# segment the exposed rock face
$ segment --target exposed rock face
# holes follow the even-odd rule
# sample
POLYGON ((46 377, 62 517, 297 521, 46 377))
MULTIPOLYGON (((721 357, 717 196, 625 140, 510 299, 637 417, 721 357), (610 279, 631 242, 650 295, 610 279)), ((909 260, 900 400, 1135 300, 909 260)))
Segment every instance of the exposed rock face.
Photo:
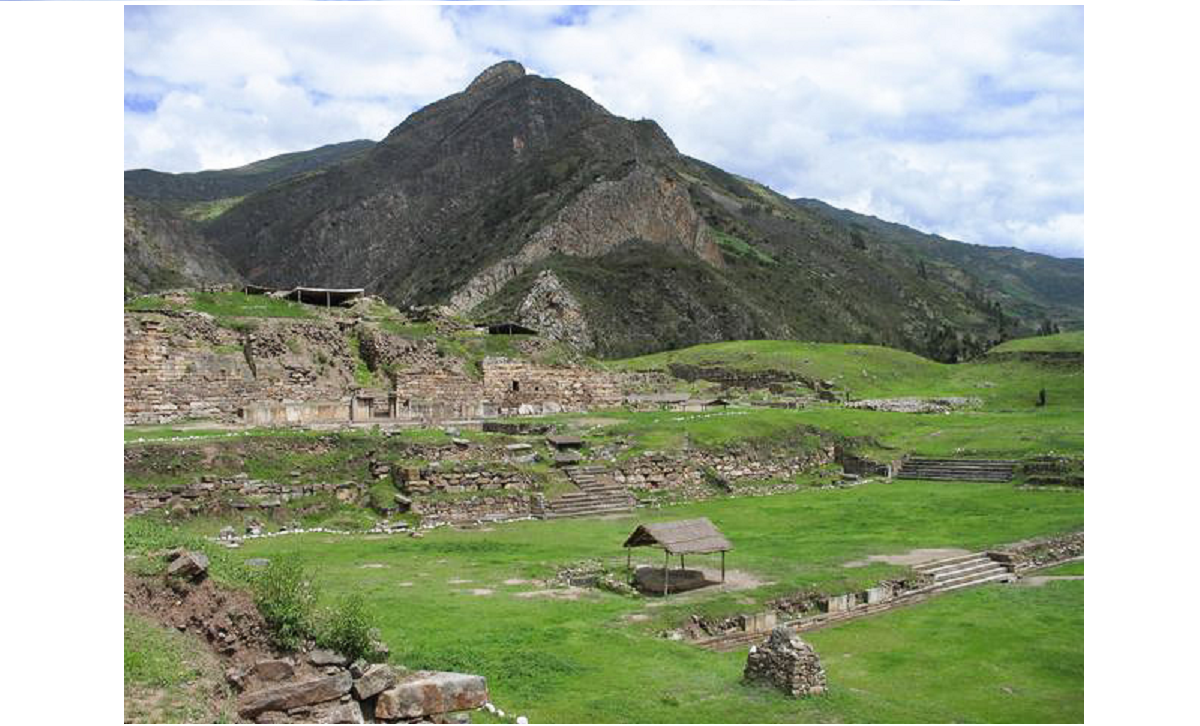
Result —
POLYGON ((744 679, 748 682, 766 683, 782 690, 793 697, 805 697, 823 693, 826 688, 826 674, 815 651, 788 628, 781 626, 774 629, 765 644, 751 649, 744 672, 744 679))
POLYGON ((691 204, 686 187, 675 179, 650 166, 638 164, 623 178, 618 180, 601 180, 589 186, 570 204, 558 212, 552 221, 537 231, 519 253, 497 263, 477 274, 450 299, 449 309, 459 312, 468 310, 497 292, 510 280, 539 261, 555 253, 581 257, 599 257, 627 241, 635 239, 661 245, 678 247, 717 267, 723 264, 719 249, 708 233, 706 225, 691 204))
POLYGON ((552 271, 546 270, 539 274, 532 288, 517 310, 518 321, 538 331, 541 336, 570 345, 578 351, 590 351, 594 344, 582 306, 552 271))
POLYGON ((154 203, 126 197, 124 209, 124 264, 125 284, 128 291, 142 293, 183 286, 236 282, 241 281, 241 276, 226 259, 212 248, 210 244, 191 222, 154 203))

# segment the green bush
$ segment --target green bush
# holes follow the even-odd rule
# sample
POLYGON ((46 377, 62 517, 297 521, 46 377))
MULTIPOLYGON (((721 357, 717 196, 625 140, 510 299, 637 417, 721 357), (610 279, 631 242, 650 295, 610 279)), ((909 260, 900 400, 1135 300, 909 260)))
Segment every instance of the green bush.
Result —
POLYGON ((316 590, 297 559, 286 557, 272 559, 268 565, 249 576, 256 605, 271 631, 271 638, 278 647, 295 650, 308 638, 313 635, 314 611, 316 599, 316 590))
POLYGON ((319 646, 342 654, 353 660, 360 658, 370 659, 374 651, 372 646, 373 634, 376 630, 374 620, 367 611, 364 599, 358 594, 351 594, 342 599, 338 606, 324 610, 319 619, 316 639, 319 646))

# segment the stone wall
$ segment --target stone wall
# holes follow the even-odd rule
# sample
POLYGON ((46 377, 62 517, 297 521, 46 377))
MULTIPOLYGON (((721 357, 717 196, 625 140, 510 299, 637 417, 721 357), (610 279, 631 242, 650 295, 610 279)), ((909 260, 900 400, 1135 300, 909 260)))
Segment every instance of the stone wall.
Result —
POLYGON ((505 491, 522 492, 537 488, 531 473, 513 468, 477 465, 469 468, 444 470, 440 467, 412 468, 401 468, 395 471, 394 479, 399 490, 407 495, 419 496, 440 493, 459 493, 505 491))
POLYGON ((126 490, 124 494, 124 510, 127 515, 163 508, 178 514, 197 514, 203 512, 234 510, 271 510, 292 499, 331 492, 341 501, 357 503, 362 501, 366 494, 366 484, 354 482, 287 484, 251 479, 245 476, 228 478, 204 477, 194 484, 151 489, 126 490))
POLYGON ((483 398, 496 415, 528 415, 569 411, 582 411, 619 406, 623 400, 618 377, 607 373, 580 366, 545 366, 517 360, 489 357, 483 361, 483 398))
POLYGON ((263 319, 255 321, 255 330, 237 331, 218 325, 210 315, 190 311, 160 311, 148 313, 125 313, 124 418, 125 425, 166 423, 196 418, 237 421, 241 407, 254 402, 333 402, 342 400, 353 381, 354 364, 344 332, 336 323, 303 320, 263 319))
POLYGON ((728 483, 777 479, 791 479, 835 460, 835 450, 832 444, 806 453, 787 455, 757 455, 747 452, 727 453, 723 454, 702 452, 664 454, 648 452, 615 465, 613 469, 614 480, 634 490, 650 490, 679 489, 686 490, 709 489, 704 481, 711 472, 721 481, 728 483))
POLYGON ((988 553, 992 559, 1007 565, 1017 572, 1043 567, 1064 561, 1084 557, 1084 532, 1077 532, 1065 535, 1030 540, 1013 544, 988 553))
POLYGON ((413 500, 411 511, 422 516, 422 525, 471 523, 483 521, 503 521, 539 517, 544 513, 545 498, 538 493, 500 492, 492 494, 480 494, 475 496, 447 498, 422 498, 413 500))

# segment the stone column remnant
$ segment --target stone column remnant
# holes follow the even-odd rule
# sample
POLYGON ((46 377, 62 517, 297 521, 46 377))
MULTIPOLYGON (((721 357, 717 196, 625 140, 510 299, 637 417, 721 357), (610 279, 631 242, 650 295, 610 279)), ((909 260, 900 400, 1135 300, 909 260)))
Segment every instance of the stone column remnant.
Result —
POLYGON ((810 645, 806 643, 787 627, 779 626, 774 629, 764 645, 751 648, 743 676, 747 683, 766 683, 782 690, 793 697, 802 698, 823 693, 826 688, 826 674, 818 656, 810 645))

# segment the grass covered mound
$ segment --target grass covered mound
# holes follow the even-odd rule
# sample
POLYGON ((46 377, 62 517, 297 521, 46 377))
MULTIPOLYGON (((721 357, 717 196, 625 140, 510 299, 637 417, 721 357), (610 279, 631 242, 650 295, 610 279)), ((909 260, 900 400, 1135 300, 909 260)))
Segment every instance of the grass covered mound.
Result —
MULTIPOLYGON (((677 364, 745 373, 780 371, 808 381, 828 381, 854 399, 901 397, 937 397, 956 396, 980 398, 990 410, 1013 410, 1033 407, 1040 389, 1046 388, 1050 403, 1083 409, 1083 370, 1069 367, 1051 368, 1017 360, 981 360, 957 364, 943 364, 906 352, 882 346, 767 340, 714 343, 607 363, 611 369, 621 371, 668 371, 677 364)), ((795 391, 802 392, 808 390, 798 382, 795 391)), ((1062 335, 1078 336, 1081 350, 1083 333, 1062 335)))
POLYGON ((1073 352, 1082 354, 1084 350, 1084 331, 1076 331, 1044 336, 1024 338, 1007 341, 991 349, 988 353, 1033 352, 1073 352))

